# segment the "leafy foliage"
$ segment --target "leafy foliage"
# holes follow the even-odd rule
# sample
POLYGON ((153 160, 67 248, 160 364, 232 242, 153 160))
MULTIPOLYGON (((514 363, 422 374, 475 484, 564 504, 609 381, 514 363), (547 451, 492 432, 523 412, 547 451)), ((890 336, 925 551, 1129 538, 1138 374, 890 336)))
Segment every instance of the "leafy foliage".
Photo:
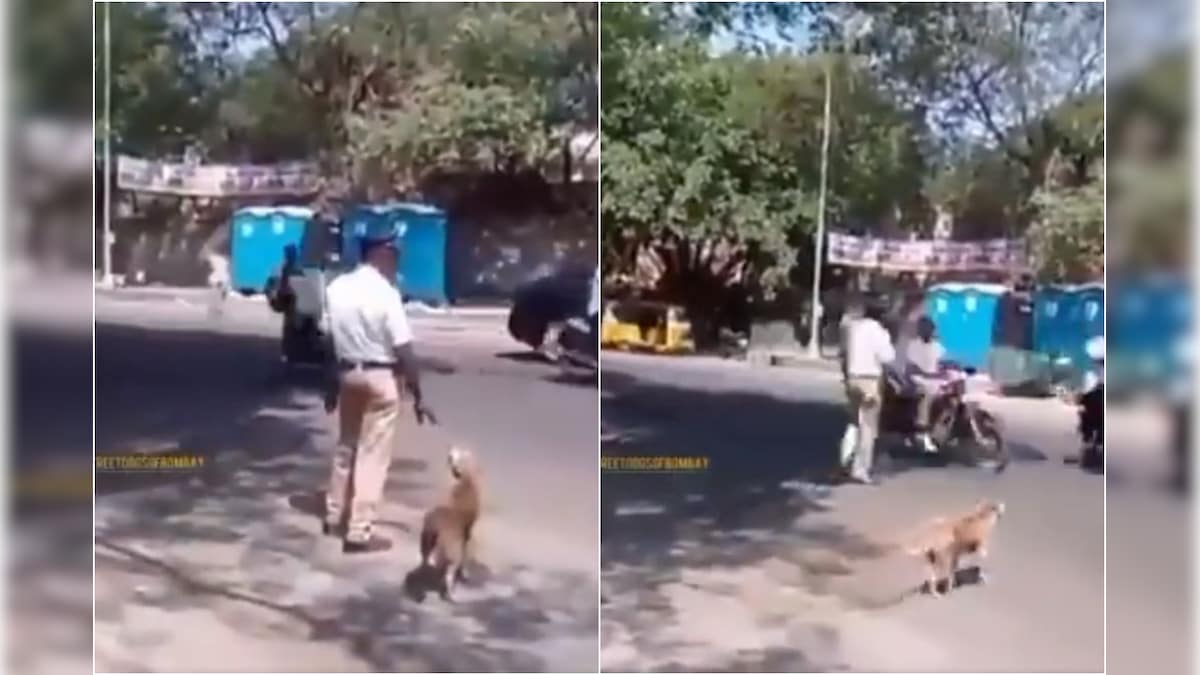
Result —
MULTIPOLYGON (((868 27, 859 48, 870 56, 879 82, 905 106, 924 115, 951 146, 981 138, 1027 168, 1037 165, 1039 132, 1050 119, 1045 115, 1061 103, 1093 90, 1103 82, 1104 7, 1093 3, 1010 3, 860 4, 844 10, 868 27)), ((837 29, 849 20, 826 23, 837 29)))
POLYGON ((540 168, 576 128, 596 124, 596 9, 586 4, 193 3, 185 5, 114 6, 114 72, 122 74, 115 90, 114 130, 127 146, 151 154, 177 154, 185 144, 200 145, 212 159, 263 161, 318 157, 330 171, 369 167, 386 181, 391 173, 418 174, 447 162, 489 169, 540 168))
POLYGON ((1093 181, 1079 186, 1060 186, 1039 188, 1030 199, 1039 212, 1038 218, 1029 228, 1027 238, 1034 267, 1039 277, 1046 281, 1087 282, 1103 277, 1104 263, 1104 198, 1102 182, 1093 181))
POLYGON ((686 39, 652 43, 642 38, 658 31, 646 19, 656 9, 625 6, 610 25, 607 6, 604 10, 604 64, 622 64, 603 78, 604 115, 601 124, 604 159, 601 209, 607 270, 611 274, 632 274, 639 253, 650 251, 670 273, 664 275, 666 295, 686 300, 712 291, 737 278, 771 288, 782 284, 795 261, 790 236, 814 215, 812 195, 801 188, 800 175, 780 144, 771 142, 762 132, 740 123, 730 112, 737 63, 710 60, 697 40, 686 39), (634 34, 609 33, 610 26, 635 29, 634 34))
POLYGON ((1119 270, 1165 268, 1178 271, 1190 265, 1192 170, 1186 143, 1189 127, 1189 56, 1186 50, 1172 50, 1162 54, 1129 77, 1114 83, 1109 99, 1109 137, 1116 148, 1110 160, 1107 186, 1109 258, 1119 270))

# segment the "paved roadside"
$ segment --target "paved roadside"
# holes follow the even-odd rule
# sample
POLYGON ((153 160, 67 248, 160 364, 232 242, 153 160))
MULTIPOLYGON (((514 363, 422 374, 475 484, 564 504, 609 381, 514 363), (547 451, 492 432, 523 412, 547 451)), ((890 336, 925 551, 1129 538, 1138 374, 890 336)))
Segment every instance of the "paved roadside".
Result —
POLYGON ((844 424, 844 405, 836 371, 767 368, 623 355, 605 358, 603 423, 614 435, 603 447, 606 454, 709 457, 709 470, 692 474, 646 475, 604 474, 602 489, 602 667, 611 670, 756 670, 772 672, 1100 672, 1104 663, 1104 480, 1063 464, 1076 450, 1073 410, 1055 401, 983 400, 1003 422, 1016 459, 1004 475, 958 466, 930 466, 914 461, 881 459, 879 487, 832 487, 826 481, 844 424), (1010 508, 998 529, 986 586, 973 584, 969 565, 961 589, 941 602, 916 593, 924 577, 921 562, 889 554, 885 546, 933 516, 966 510, 982 497, 1003 500, 1010 508))
POLYGON ((123 672, 418 672, 595 671, 597 650, 596 397, 594 388, 558 381, 551 366, 504 356, 519 347, 489 328, 467 341, 434 335, 427 324, 417 324, 422 357, 433 363, 424 385, 443 425, 416 429, 396 450, 379 523, 381 533, 396 544, 391 552, 360 558, 342 556, 337 540, 321 537, 316 514, 327 475, 332 423, 303 374, 286 375, 278 366, 276 332, 279 320, 265 306, 229 304, 218 318, 200 307, 168 301, 128 302, 98 299, 96 445, 102 454, 152 446, 205 457, 202 471, 140 476, 100 476, 96 504, 96 669, 123 672), (446 490, 445 452, 450 443, 463 443, 478 453, 486 477, 485 514, 478 531, 482 568, 454 605, 412 592, 420 517, 446 490))

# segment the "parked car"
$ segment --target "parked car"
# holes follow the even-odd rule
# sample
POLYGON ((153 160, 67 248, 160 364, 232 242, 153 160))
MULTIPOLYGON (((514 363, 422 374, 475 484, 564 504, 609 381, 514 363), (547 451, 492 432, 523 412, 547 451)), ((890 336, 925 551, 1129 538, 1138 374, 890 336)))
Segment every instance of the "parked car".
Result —
POLYGON ((587 318, 596 271, 593 267, 565 267, 535 279, 519 287, 514 294, 514 299, 508 322, 508 329, 513 338, 538 351, 549 345, 557 343, 557 333, 571 318, 587 318))

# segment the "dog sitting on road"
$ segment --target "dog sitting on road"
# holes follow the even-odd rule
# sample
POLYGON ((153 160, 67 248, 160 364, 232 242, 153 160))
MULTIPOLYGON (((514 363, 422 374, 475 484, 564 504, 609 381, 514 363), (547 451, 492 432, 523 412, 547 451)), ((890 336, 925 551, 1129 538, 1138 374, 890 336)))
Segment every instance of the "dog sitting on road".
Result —
POLYGON ((982 568, 982 560, 987 557, 990 539, 998 520, 1005 510, 1004 502, 983 500, 967 513, 953 518, 939 517, 929 522, 919 535, 900 545, 907 554, 924 558, 928 568, 928 586, 930 594, 935 597, 941 597, 940 584, 945 582, 947 591, 953 586, 961 559, 967 555, 976 555, 980 561, 978 576, 980 583, 986 583, 987 579, 982 568))
POLYGON ((480 514, 481 504, 481 484, 478 466, 472 453, 464 448, 452 447, 448 454, 448 465, 454 482, 445 500, 426 514, 420 538, 421 567, 436 570, 440 580, 440 593, 444 599, 449 600, 457 582, 466 578, 464 567, 471 557, 471 534, 480 514))

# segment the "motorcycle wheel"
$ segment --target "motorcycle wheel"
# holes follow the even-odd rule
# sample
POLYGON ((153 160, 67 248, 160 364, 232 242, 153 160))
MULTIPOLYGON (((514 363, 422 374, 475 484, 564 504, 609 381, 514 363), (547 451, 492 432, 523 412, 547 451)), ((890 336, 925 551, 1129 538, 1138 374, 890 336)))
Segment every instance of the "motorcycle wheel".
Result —
POLYGON ((1006 444, 1000 432, 998 422, 989 412, 976 408, 968 412, 971 416, 975 432, 973 443, 976 454, 975 458, 977 462, 982 461, 994 465, 995 473, 1001 473, 1006 469, 1010 459, 1006 444))

